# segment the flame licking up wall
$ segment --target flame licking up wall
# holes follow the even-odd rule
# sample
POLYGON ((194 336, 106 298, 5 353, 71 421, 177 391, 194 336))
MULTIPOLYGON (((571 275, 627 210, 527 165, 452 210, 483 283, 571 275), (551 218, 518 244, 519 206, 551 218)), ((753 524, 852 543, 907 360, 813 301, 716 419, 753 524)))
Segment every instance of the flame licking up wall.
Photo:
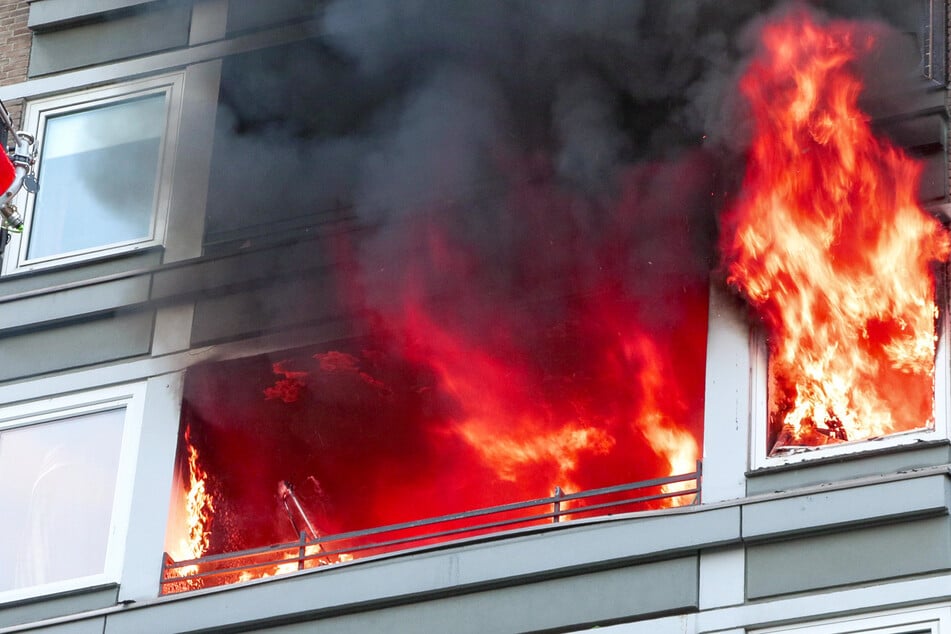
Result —
MULTIPOLYGON (((209 548, 211 529, 215 508, 214 499, 208 488, 208 476, 201 464, 197 447, 192 442, 190 426, 185 426, 182 447, 187 454, 188 479, 182 478, 182 487, 177 496, 180 500, 182 515, 178 520, 185 530, 179 531, 169 531, 169 535, 180 535, 177 542, 172 544, 167 550, 174 560, 179 561, 201 558, 209 548)), ((185 576, 199 572, 196 564, 175 569, 174 576, 185 576)), ((202 581, 195 579, 188 581, 189 587, 199 586, 202 581)), ((173 503, 173 510, 179 505, 173 503)))
POLYGON ((857 23, 840 21, 819 24, 800 11, 764 28, 760 52, 739 85, 752 110, 754 135, 740 201, 724 216, 723 248, 729 283, 746 297, 766 324, 769 350, 769 429, 767 451, 866 439, 932 425, 934 368, 937 316, 935 262, 947 260, 950 241, 940 225, 915 203, 920 166, 886 140, 876 137, 857 103, 862 86, 850 64, 874 46, 874 38, 857 23))

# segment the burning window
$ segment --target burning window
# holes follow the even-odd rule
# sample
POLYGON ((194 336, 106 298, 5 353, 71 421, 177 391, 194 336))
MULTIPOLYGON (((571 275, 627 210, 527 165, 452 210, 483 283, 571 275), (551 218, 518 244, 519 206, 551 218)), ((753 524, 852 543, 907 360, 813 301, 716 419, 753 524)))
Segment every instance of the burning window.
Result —
POLYGON ((6 270, 71 261, 161 242, 164 232, 168 189, 162 185, 169 177, 174 134, 169 132, 170 115, 180 94, 179 75, 74 95, 29 102, 25 113, 27 129, 36 131, 40 152, 37 165, 39 192, 25 196, 25 229, 11 245, 16 257, 4 262, 6 270))
POLYGON ((117 558, 122 548, 122 515, 126 513, 130 486, 121 479, 133 458, 136 433, 129 416, 140 416, 142 394, 138 387, 112 388, 84 394, 46 400, 40 405, 7 406, 0 413, 4 421, 0 425, 0 515, 7 519, 0 531, 0 594, 35 596, 38 591, 59 591, 118 580, 117 558))
POLYGON ((855 69, 856 60, 874 50, 876 29, 858 22, 831 21, 820 25, 800 11, 763 29, 761 49, 740 84, 753 114, 754 136, 740 203, 727 213, 724 244, 729 282, 746 297, 764 323, 768 346, 768 420, 765 447, 768 456, 780 456, 806 448, 872 439, 908 431, 935 429, 935 362, 940 321, 939 264, 947 260, 950 245, 945 230, 915 202, 920 168, 912 159, 875 134, 857 103, 863 87, 855 69))

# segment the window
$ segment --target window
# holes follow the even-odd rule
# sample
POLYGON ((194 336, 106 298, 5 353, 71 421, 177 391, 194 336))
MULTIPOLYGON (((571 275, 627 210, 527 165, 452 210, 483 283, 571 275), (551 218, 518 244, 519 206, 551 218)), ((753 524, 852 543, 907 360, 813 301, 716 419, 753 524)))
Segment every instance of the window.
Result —
POLYGON ((0 600, 118 581, 118 560, 124 545, 124 525, 131 498, 131 478, 145 386, 136 384, 0 408, 0 516, 9 519, 0 525, 0 600))
MULTIPOLYGON (((806 461, 814 458, 834 456, 920 442, 947 438, 949 396, 951 392, 950 358, 948 349, 949 325, 946 310, 942 308, 942 316, 936 325, 937 342, 934 366, 933 418, 920 427, 859 440, 826 444, 783 446, 776 432, 778 427, 769 394, 775 380, 770 371, 767 347, 764 335, 761 331, 753 336, 751 345, 752 369, 751 409, 752 413, 751 436, 751 464, 754 469, 806 461)), ((939 292, 939 297, 947 297, 946 292, 939 292)))
POLYGON ((866 615, 772 628, 751 630, 749 634, 937 634, 944 631, 951 625, 951 611, 946 607, 931 607, 866 615))
POLYGON ((29 102, 25 114, 25 128, 37 135, 38 151, 37 172, 40 188, 36 195, 22 193, 18 203, 24 211, 25 229, 11 244, 3 272, 32 269, 161 244, 165 235, 171 163, 175 145, 181 88, 179 74, 130 84, 29 102))

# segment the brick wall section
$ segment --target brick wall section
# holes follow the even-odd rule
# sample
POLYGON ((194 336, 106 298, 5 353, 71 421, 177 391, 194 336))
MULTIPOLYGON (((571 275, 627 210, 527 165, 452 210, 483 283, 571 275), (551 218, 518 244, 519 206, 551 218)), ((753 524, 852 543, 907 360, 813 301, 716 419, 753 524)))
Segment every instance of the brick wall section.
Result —
MULTIPOLYGON (((0 44, 3 48, 0 52, 0 85, 7 85, 16 83, 26 80, 27 76, 32 35, 27 25, 30 4, 28 0, 0 0, 0 44)), ((22 99, 5 103, 15 122, 19 124, 22 107, 22 99)))

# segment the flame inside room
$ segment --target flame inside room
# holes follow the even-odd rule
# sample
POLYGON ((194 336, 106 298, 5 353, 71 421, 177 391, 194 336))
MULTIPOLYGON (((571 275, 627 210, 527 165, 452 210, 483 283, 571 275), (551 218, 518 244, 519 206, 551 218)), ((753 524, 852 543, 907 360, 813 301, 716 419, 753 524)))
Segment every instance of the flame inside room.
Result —
POLYGON ((730 283, 744 294, 765 323, 769 341, 769 416, 767 445, 771 454, 813 446, 866 439, 934 426, 934 373, 938 330, 937 265, 947 260, 950 243, 945 229, 916 202, 921 165, 885 139, 877 137, 857 102, 862 89, 853 61, 875 47, 874 32, 866 25, 836 20, 820 27, 805 13, 763 29, 761 54, 750 66, 739 86, 752 107, 755 133, 739 203, 726 214, 724 248, 730 283))
MULTIPOLYGON (((604 257, 600 274, 573 280, 576 293, 527 301, 481 294, 478 268, 457 249, 452 259, 431 223, 419 226, 427 246, 408 267, 402 304, 370 315, 367 336, 336 345, 322 345, 193 367, 186 376, 180 457, 180 490, 175 496, 168 548, 175 561, 295 540, 298 530, 283 503, 280 486, 291 483, 318 537, 549 496, 557 487, 565 494, 694 471, 701 442, 707 300, 705 282, 681 276, 664 278, 668 295, 647 304, 619 283, 620 264, 610 262, 624 243, 596 250, 604 257), (439 276, 459 275, 460 298, 450 303, 412 291, 435 257, 440 260, 439 276), (491 303, 492 321, 467 320, 453 313, 461 304, 491 303), (651 317, 662 302, 665 321, 651 317), (194 504, 197 487, 208 504, 194 504)), ((643 502, 640 509, 691 502, 691 495, 643 502)), ((618 210, 619 223, 638 211, 631 196, 631 208, 618 210)))
MULTIPOLYGON (((286 202, 267 222, 288 227, 316 215, 332 228, 313 242, 325 257, 315 292, 354 326, 354 337, 192 367, 186 372, 177 475, 165 548, 174 562, 333 535, 350 535, 332 549, 317 544, 257 572, 186 580, 175 590, 266 575, 383 552, 363 548, 361 530, 691 472, 702 452, 704 407, 708 295, 717 214, 723 209, 720 242, 729 281, 765 323, 770 350, 769 444, 773 450, 854 440, 931 425, 937 305, 934 263, 947 258, 947 237, 916 203, 917 164, 873 133, 856 101, 864 88, 849 68, 876 46, 871 23, 814 20, 807 12, 780 12, 758 30, 763 40, 739 83, 746 105, 731 103, 732 77, 704 47, 679 62, 693 71, 669 78, 637 72, 644 49, 663 57, 662 44, 645 35, 683 25, 670 7, 640 17, 600 15, 607 25, 640 23, 631 43, 624 33, 606 47, 604 34, 545 9, 528 21, 537 32, 532 44, 569 57, 521 58, 521 46, 485 45, 481 33, 518 35, 518 17, 485 11, 479 33, 445 33, 425 20, 396 23, 392 58, 375 48, 383 36, 347 30, 349 11, 332 2, 326 16, 336 36, 295 46, 291 60, 313 56, 321 72, 299 75, 287 86, 271 83, 265 103, 246 98, 288 52, 235 57, 224 66, 215 153, 230 160, 217 164, 205 238, 209 250, 232 239, 253 244, 263 198, 286 202), (231 180, 252 170, 233 164, 249 156, 259 165, 261 141, 276 138, 295 149, 265 191, 248 194, 231 180), (702 132, 751 111, 749 138, 727 125, 710 138, 702 132), (419 51, 439 51, 442 63, 415 64, 419 51), (286 193, 294 181, 316 184, 306 192, 286 193), (845 316, 842 309, 859 304, 871 312, 845 316), (846 294, 861 288, 885 304, 846 294), (802 270, 826 272, 824 279, 796 277, 802 270), (295 117, 273 117, 288 102, 295 117)), ((566 519, 659 508, 695 501, 681 483, 660 485, 649 499, 569 515, 566 519)), ((731 37, 698 40, 740 59, 746 52, 731 48, 750 15, 720 8, 698 24, 731 37)), ((426 531, 410 525, 399 536, 426 531)))

